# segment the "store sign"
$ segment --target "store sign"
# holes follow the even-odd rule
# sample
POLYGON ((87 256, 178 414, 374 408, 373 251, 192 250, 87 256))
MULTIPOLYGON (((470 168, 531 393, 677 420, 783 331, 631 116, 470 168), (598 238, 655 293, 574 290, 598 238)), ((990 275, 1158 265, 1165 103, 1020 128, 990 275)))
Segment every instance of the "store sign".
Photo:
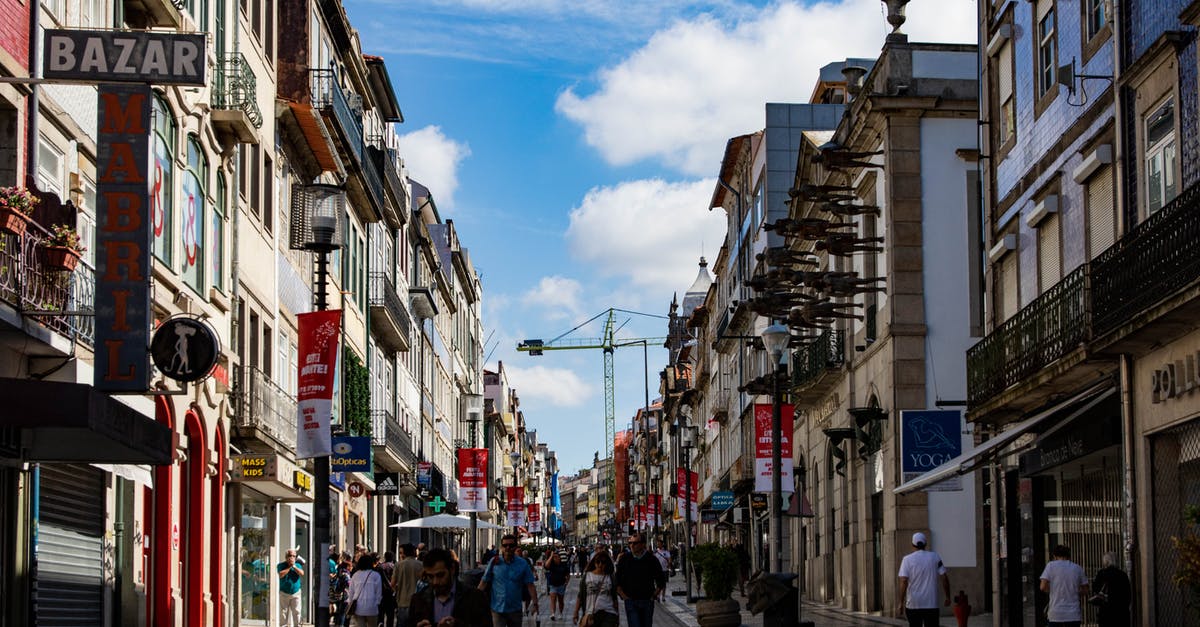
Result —
POLYGON ((532 534, 540 534, 542 530, 540 507, 540 503, 531 503, 527 505, 527 513, 528 531, 532 534))
MULTIPOLYGON (((755 477, 754 490, 764 492, 773 490, 773 406, 769 404, 754 404, 755 428, 755 477)), ((780 441, 782 490, 786 493, 791 493, 792 454, 791 435, 793 431, 794 405, 785 404, 780 406, 781 416, 781 436, 780 441)))
MULTIPOLYGON (((901 450, 903 482, 910 481, 961 455, 963 422, 961 412, 957 410, 901 410, 901 450)), ((962 489, 961 477, 955 476, 925 489, 929 491, 956 491, 962 489)))
POLYGON ((431 485, 431 480, 432 462, 417 462, 417 485, 424 488, 429 488, 431 485))
POLYGON ((704 524, 714 524, 718 522, 719 516, 719 512, 709 509, 701 510, 700 522, 704 524))
POLYGON ((231 457, 232 467, 232 481, 248 481, 274 479, 277 475, 276 455, 242 455, 231 457))
POLYGON ((356 481, 350 483, 347 492, 351 498, 359 498, 366 494, 366 487, 363 483, 356 481))
POLYGON ((375 487, 374 494, 378 496, 386 496, 399 495, 399 477, 398 473, 386 472, 377 472, 375 475, 375 487))
POLYGON ((144 392, 149 388, 150 366, 146 353, 152 324, 150 304, 150 264, 151 226, 149 217, 149 185, 147 176, 150 154, 149 144, 152 95, 148 85, 124 85, 100 84, 98 101, 96 201, 97 205, 95 295, 95 332, 94 389, 106 392, 144 392))
POLYGON ((734 493, 731 491, 721 491, 719 492, 713 492, 711 499, 711 505, 713 510, 720 511, 726 510, 733 506, 734 500, 734 493))
POLYGON ((1185 394, 1189 394, 1200 388, 1200 374, 1197 365, 1200 360, 1200 353, 1193 355, 1187 355, 1184 359, 1166 363, 1152 372, 1152 390, 1151 399, 1154 404, 1162 403, 1170 399, 1182 398, 1185 394))
POLYGON ((167 377, 180 382, 193 382, 207 377, 216 365, 220 350, 220 346, 215 332, 210 325, 199 319, 185 316, 168 318, 156 329, 150 345, 151 357, 156 367, 167 377))
POLYGON ((293 479, 292 486, 303 492, 308 492, 312 490, 313 476, 301 470, 297 470, 293 472, 293 479))
POLYGON ((332 471, 370 473, 372 469, 372 457, 371 438, 364 436, 340 436, 332 438, 332 455, 330 461, 330 467, 332 471))
POLYGON ((488 448, 463 448, 457 450, 458 480, 458 507, 460 512, 488 512, 487 477, 488 448))
POLYGON ((768 508, 768 499, 766 494, 760 493, 752 493, 750 496, 750 503, 752 511, 766 511, 768 508))
POLYGON ((205 86, 205 35, 141 31, 113 31, 46 29, 44 39, 44 53, 43 76, 47 79, 88 81, 93 83, 124 82, 164 85, 180 85, 205 86))

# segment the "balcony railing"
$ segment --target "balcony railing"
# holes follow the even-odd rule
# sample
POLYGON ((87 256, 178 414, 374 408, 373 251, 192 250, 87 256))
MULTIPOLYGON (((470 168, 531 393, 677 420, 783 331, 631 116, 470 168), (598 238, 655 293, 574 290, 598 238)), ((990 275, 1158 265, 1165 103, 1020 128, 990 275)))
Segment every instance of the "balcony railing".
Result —
POLYGON ((968 385, 968 405, 977 406, 1030 376, 1077 348, 1091 337, 1092 321, 1088 313, 1087 274, 1089 268, 1085 265, 1074 271, 1025 307, 967 351, 968 385))
POLYGON ((363 147, 364 152, 361 160, 363 173, 367 190, 378 208, 382 209, 385 205, 383 183, 383 171, 382 164, 372 154, 381 150, 369 144, 363 147))
POLYGON ((234 110, 243 112, 255 128, 261 128, 263 120, 257 101, 256 78, 245 58, 241 53, 230 53, 219 60, 215 78, 215 86, 213 92, 213 105, 215 109, 234 110))
POLYGON ((364 143, 360 116, 351 107, 343 90, 337 81, 334 70, 315 69, 311 71, 311 92, 312 104, 314 108, 331 110, 334 118, 340 127, 345 139, 346 150, 357 160, 357 164, 361 167, 364 161, 363 157, 364 143))
POLYGON ((793 352, 792 365, 792 387, 798 387, 805 386, 817 379, 828 370, 840 367, 844 361, 844 330, 828 330, 821 333, 817 340, 805 347, 793 352))
POLYGON ((1100 336, 1119 327, 1141 312, 1196 282, 1200 274, 1200 185, 1192 185, 1165 207, 1132 229, 1092 262, 1091 279, 1095 313, 1094 326, 1096 335, 1100 336))
POLYGON ((12 305, 23 314, 61 335, 72 338, 90 347, 94 340, 94 308, 95 276, 94 269, 81 260, 74 271, 66 272, 46 265, 41 243, 48 234, 36 223, 30 222, 24 235, 18 236, 8 232, 0 232, 0 298, 12 305))
POLYGON ((373 329, 395 350, 409 350, 412 331, 411 319, 403 302, 397 293, 391 278, 385 273, 375 272, 370 275, 369 305, 373 310, 371 321, 373 329))
POLYGON ((239 427, 260 429, 288 450, 294 450, 297 442, 297 431, 296 422, 297 404, 295 399, 276 384, 263 371, 253 367, 242 367, 234 389, 237 400, 237 422, 239 427))
POLYGON ((397 201, 396 210, 401 221, 406 220, 408 210, 407 197, 400 173, 396 165, 395 158, 390 149, 373 151, 378 160, 382 162, 385 183, 397 201))
POLYGON ((404 430, 389 410, 372 410, 372 445, 377 446, 383 446, 392 451, 397 458, 404 460, 410 460, 414 459, 411 434, 404 430))

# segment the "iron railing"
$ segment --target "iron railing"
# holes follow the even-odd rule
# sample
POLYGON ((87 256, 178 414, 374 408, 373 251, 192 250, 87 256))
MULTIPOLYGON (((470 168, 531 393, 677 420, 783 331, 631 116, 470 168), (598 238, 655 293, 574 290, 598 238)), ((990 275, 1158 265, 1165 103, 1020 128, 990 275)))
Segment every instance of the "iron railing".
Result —
POLYGON ((345 137, 345 143, 349 153, 353 155, 360 167, 364 161, 363 156, 364 143, 360 116, 351 108, 344 91, 338 83, 335 71, 326 69, 312 69, 310 83, 312 106, 319 109, 330 109, 345 137))
POLYGON ((372 410, 372 445, 377 446, 384 446, 395 453, 401 459, 413 459, 412 439, 410 434, 404 430, 389 410, 372 410))
POLYGON ((1091 338, 1092 320, 1088 310, 1088 267, 1084 264, 1023 308, 967 351, 968 406, 977 406, 1030 376, 1087 342, 1091 338))
POLYGON ((235 386, 235 393, 237 400, 237 421, 239 426, 247 428, 256 428, 262 431, 289 450, 294 450, 297 442, 297 429, 296 422, 297 404, 295 399, 275 383, 260 369, 246 366, 241 368, 235 386))
POLYGON ((243 111, 255 128, 261 128, 263 120, 257 101, 256 78, 245 58, 241 53, 229 53, 219 60, 215 78, 215 85, 213 93, 213 107, 218 109, 243 111))
POLYGON ((1095 313, 1094 326, 1097 337, 1117 328, 1139 313, 1191 285, 1200 277, 1200 232, 1200 185, 1192 185, 1165 207, 1133 228, 1092 261, 1091 282, 1095 313))
POLYGON ((396 322, 399 327, 404 338, 411 338, 412 326, 409 314, 398 294, 391 278, 388 274, 380 272, 372 272, 370 276, 369 304, 373 307, 383 307, 396 322))
POLYGON ((361 156, 362 170, 364 177, 365 183, 368 193, 381 211, 385 204, 383 186, 383 181, 382 164, 376 159, 372 157, 371 152, 379 150, 369 146, 363 149, 368 151, 361 156))
POLYGON ((61 335, 72 338, 90 347, 94 341, 94 312, 95 276, 94 269, 81 259, 73 272, 68 272, 47 266, 41 244, 49 234, 37 223, 29 222, 25 233, 19 236, 6 231, 0 232, 0 298, 12 305, 23 314, 61 335))
POLYGON ((400 215, 404 216, 408 210, 407 203, 407 197, 400 173, 396 165, 395 157, 391 149, 378 150, 377 157, 382 163, 385 183, 396 199, 397 203, 397 210, 400 215))
POLYGON ((828 369, 840 367, 844 361, 844 330, 826 330, 819 335, 816 341, 794 352, 792 356, 792 379, 791 383, 793 387, 805 386, 815 380, 828 369))

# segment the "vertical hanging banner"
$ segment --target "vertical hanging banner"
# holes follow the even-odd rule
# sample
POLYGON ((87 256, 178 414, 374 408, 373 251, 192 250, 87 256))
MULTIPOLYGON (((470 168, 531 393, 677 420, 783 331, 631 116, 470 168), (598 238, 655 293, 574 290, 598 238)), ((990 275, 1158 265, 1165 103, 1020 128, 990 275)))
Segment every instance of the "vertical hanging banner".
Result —
POLYGON ((686 515, 684 505, 687 495, 687 485, 686 481, 690 478, 690 502, 693 522, 699 520, 698 500, 698 474, 685 468, 677 468, 677 475, 676 515, 683 519, 686 515))
POLYGON ((458 474, 458 508, 460 512, 488 512, 487 477, 488 448, 461 448, 457 450, 458 474))
POLYGON ((657 526, 661 524, 660 514, 661 510, 661 502, 662 496, 658 494, 652 494, 648 496, 647 512, 648 518, 648 524, 652 526, 657 526))
POLYGON ((149 85, 122 85, 100 84, 98 101, 96 262, 94 389, 107 392, 144 392, 149 388, 150 366, 147 351, 152 323, 150 303, 150 284, 151 225, 149 218, 149 187, 148 178, 152 97, 149 85))
POLYGON ((540 507, 540 503, 528 503, 527 507, 528 531, 532 534, 537 534, 541 533, 542 529, 540 507))
POLYGON ((340 345, 341 310, 331 310, 298 314, 298 348, 300 360, 297 384, 298 388, 297 399, 297 458, 307 458, 332 455, 332 446, 330 425, 332 416, 332 398, 340 345))
MULTIPOLYGON (((771 404, 754 404, 755 428, 755 477, 754 492, 772 492, 772 454, 773 440, 772 425, 773 421, 771 404)), ((793 429, 794 405, 784 403, 781 407, 781 493, 787 494, 793 492, 792 469, 792 448, 791 444, 793 429)))
POLYGON ((524 487, 516 486, 518 487, 510 486, 506 488, 506 504, 507 518, 506 522, 507 526, 512 527, 525 526, 525 520, 524 487))

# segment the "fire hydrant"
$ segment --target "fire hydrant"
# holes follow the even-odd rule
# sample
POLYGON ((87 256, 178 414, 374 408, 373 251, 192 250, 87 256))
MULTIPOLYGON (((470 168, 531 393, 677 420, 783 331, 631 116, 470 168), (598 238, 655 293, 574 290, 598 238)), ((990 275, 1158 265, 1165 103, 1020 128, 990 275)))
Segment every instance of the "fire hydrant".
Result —
POLYGON ((958 627, 967 627, 969 617, 971 613, 971 607, 969 604, 968 598, 964 591, 960 590, 958 594, 954 598, 953 612, 957 622, 958 627))

